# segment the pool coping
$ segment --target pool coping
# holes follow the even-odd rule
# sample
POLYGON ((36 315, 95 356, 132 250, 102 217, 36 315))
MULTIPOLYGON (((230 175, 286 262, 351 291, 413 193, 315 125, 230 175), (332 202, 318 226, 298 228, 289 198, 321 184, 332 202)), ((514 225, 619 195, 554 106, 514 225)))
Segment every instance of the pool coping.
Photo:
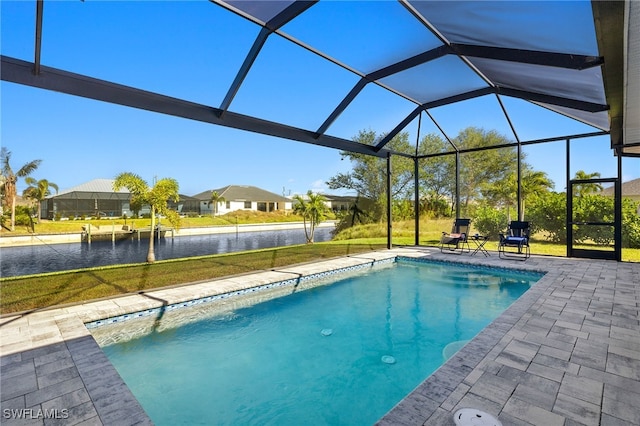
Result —
MULTIPOLYGON (((90 423, 95 424, 153 424, 93 338, 85 323, 235 291, 281 281, 401 256, 512 268, 547 273, 543 278, 380 420, 380 425, 417 424, 453 424, 452 412, 462 406, 474 406, 491 413, 509 424, 526 424, 532 413, 549 424, 563 424, 566 418, 580 425, 581 416, 562 406, 556 410, 527 399, 521 392, 513 392, 507 397, 498 392, 503 401, 490 394, 492 375, 508 381, 499 374, 515 376, 525 367, 540 363, 536 356, 546 357, 561 364, 573 381, 580 375, 582 366, 563 345, 546 342, 539 329, 528 333, 526 328, 542 322, 555 341, 576 340, 589 342, 590 333, 596 339, 604 333, 601 323, 590 322, 582 329, 566 320, 577 315, 575 306, 564 315, 557 312, 560 302, 551 300, 556 292, 565 302, 571 299, 565 287, 567 282, 575 286, 580 300, 586 298, 581 283, 598 290, 613 285, 614 289, 605 293, 615 295, 616 282, 623 281, 624 295, 617 303, 636 313, 636 320, 622 317, 625 321, 609 321, 609 329, 616 327, 616 333, 640 340, 640 326, 637 315, 640 304, 639 289, 632 283, 640 281, 640 265, 613 262, 532 256, 527 262, 498 260, 497 256, 485 257, 442 254, 437 249, 408 247, 360 254, 324 261, 135 294, 54 309, 0 318, 0 350, 2 370, 2 408, 21 410, 32 415, 33 424, 42 424, 43 418, 32 414, 51 413, 61 416, 64 424, 90 423), (604 282, 600 286, 584 273, 596 270, 604 282), (542 314, 533 315, 532 309, 541 310, 542 314), (561 318, 552 321, 553 314, 561 318)), ((625 344, 615 341, 613 352, 625 362, 610 368, 632 371, 632 378, 624 380, 614 371, 594 369, 593 362, 583 363, 588 379, 601 375, 601 381, 609 380, 609 393, 617 391, 621 379, 633 395, 640 392, 640 345, 625 344)), ((597 418, 624 420, 640 418, 640 410, 631 403, 617 402, 615 411, 604 406, 606 389, 600 391, 602 401, 597 418)), ((557 394, 563 379, 545 370, 543 379, 559 382, 557 394)), ((590 400, 586 409, 594 410, 590 400)), ((3 415, 0 422, 10 421, 3 415)))

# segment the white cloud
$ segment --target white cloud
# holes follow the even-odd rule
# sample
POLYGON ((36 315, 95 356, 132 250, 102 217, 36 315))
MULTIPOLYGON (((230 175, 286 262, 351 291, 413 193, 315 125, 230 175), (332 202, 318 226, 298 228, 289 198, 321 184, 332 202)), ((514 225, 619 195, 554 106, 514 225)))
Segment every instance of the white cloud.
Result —
POLYGON ((325 181, 321 179, 317 179, 319 180, 316 180, 311 183, 311 187, 310 189, 314 192, 326 192, 328 188, 327 187, 325 181))

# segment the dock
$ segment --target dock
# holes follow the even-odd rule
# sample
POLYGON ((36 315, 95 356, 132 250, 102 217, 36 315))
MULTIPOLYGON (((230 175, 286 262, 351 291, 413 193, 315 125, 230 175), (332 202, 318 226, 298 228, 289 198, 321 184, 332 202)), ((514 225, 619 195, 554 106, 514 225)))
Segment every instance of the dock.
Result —
MULTIPOLYGON (((93 241, 112 241, 130 239, 136 236, 139 241, 142 238, 149 238, 152 232, 151 227, 136 228, 126 225, 113 225, 99 226, 88 224, 82 227, 81 241, 89 243, 93 241)), ((159 225, 155 227, 153 234, 159 238, 164 238, 169 231, 171 234, 171 238, 174 238, 174 228, 159 225)))

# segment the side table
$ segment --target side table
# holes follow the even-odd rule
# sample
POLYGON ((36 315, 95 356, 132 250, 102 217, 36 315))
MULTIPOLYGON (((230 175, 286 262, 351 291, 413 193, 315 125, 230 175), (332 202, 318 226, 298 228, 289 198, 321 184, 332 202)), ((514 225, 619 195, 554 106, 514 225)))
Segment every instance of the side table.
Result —
POLYGON ((490 256, 489 252, 486 250, 485 245, 489 239, 489 236, 484 236, 476 234, 476 235, 471 236, 470 240, 473 241, 476 247, 474 251, 471 253, 471 257, 479 252, 480 252, 486 257, 490 256))

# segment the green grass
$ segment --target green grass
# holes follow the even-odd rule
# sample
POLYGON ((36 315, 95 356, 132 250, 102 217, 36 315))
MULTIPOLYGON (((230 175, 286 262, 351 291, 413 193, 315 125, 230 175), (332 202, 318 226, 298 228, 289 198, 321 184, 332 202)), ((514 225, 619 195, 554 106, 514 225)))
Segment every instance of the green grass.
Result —
MULTIPOLYGON (((113 266, 19 277, 0 278, 0 314, 32 310, 137 292, 263 270, 267 270, 290 265, 386 248, 386 224, 371 224, 352 228, 338 235, 336 240, 329 242, 227 254, 161 261, 151 264, 117 265, 113 266)), ((422 221, 420 225, 420 245, 438 246, 442 231, 450 229, 452 221, 448 219, 422 221)), ((413 220, 392 224, 392 244, 412 246, 415 242, 413 220)), ((566 256, 566 246, 533 239, 531 246, 532 253, 545 255, 566 256)), ((640 249, 623 249, 623 261, 640 262, 640 249)), ((196 218, 195 223, 201 224, 221 218, 196 218)), ((497 250, 497 241, 489 241, 486 246, 490 250, 497 250)), ((251 221, 249 217, 243 216, 242 220, 251 221)))
MULTIPOLYGON (((180 228, 192 228, 218 226, 226 226, 240 224, 292 222, 303 221, 302 217, 297 215, 278 211, 268 213, 256 211, 239 211, 220 216, 187 217, 181 218, 180 228)), ((60 221, 43 220, 35 226, 35 232, 39 234, 81 233, 83 225, 90 224, 97 226, 110 227, 114 225, 132 225, 136 228, 150 227, 150 218, 136 219, 109 218, 105 219, 66 220, 60 221)), ((32 233, 31 226, 17 225, 12 233, 8 228, 8 222, 5 222, 0 231, 0 236, 9 236, 28 235, 32 233)), ((161 223, 169 225, 165 220, 161 218, 161 223)))
POLYGON ((4 314, 45 308, 57 305, 73 303, 153 289, 263 270, 269 270, 290 265, 382 249, 384 245, 374 243, 338 242, 320 243, 238 253, 161 261, 151 264, 120 265, 63 272, 0 279, 0 313, 4 314))
MULTIPOLYGON (((377 223, 373 224, 361 225, 342 231, 336 238, 341 240, 364 241, 374 241, 381 244, 386 244, 386 237, 387 227, 386 223, 377 223)), ((451 230, 452 219, 430 219, 420 221, 420 245, 431 246, 439 246, 440 239, 442 232, 451 230)), ((415 245, 415 224, 413 220, 392 223, 392 244, 397 245, 415 245)), ((531 241, 531 254, 566 257, 567 249, 566 244, 559 244, 546 241, 542 237, 534 235, 531 241)), ((630 262, 640 262, 640 249, 622 248, 622 260, 630 262)), ((498 239, 496 238, 487 242, 486 249, 496 251, 498 239)), ((596 245, 582 245, 575 248, 598 249, 596 245)), ((471 233, 476 233, 472 222, 471 233)))

